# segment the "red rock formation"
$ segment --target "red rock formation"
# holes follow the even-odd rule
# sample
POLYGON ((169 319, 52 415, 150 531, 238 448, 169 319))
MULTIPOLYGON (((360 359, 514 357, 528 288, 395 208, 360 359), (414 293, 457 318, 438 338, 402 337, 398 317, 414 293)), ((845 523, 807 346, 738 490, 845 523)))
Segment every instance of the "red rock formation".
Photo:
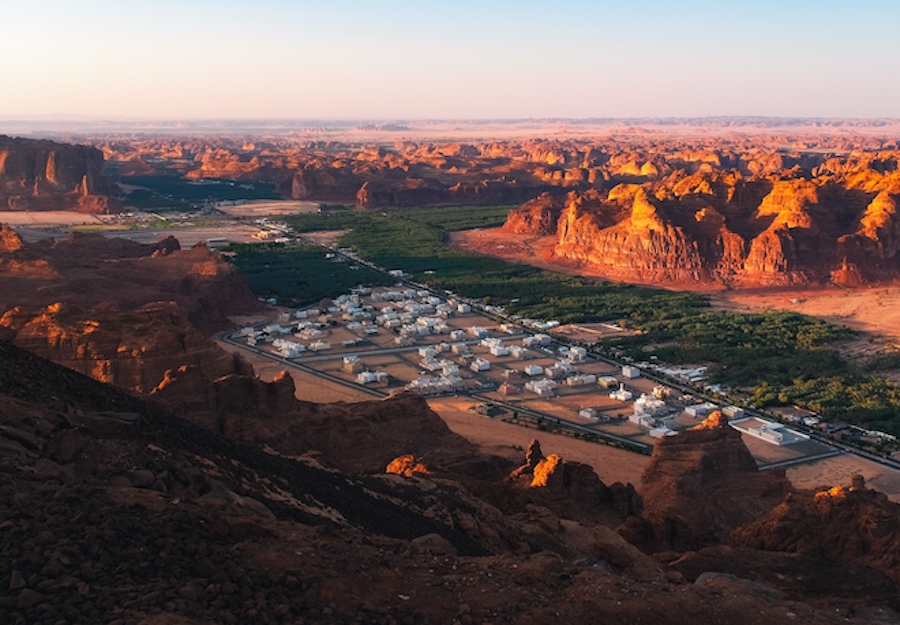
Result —
MULTIPOLYGON (((557 260, 577 263, 611 279, 679 285, 686 284, 718 284, 733 287, 775 286, 832 283, 850 286, 897 279, 900 274, 900 221, 896 217, 896 196, 885 189, 873 197, 830 181, 812 181, 802 178, 768 181, 744 181, 739 175, 695 174, 686 176, 680 171, 654 183, 617 185, 603 199, 596 190, 569 194, 556 226, 554 255, 557 260)), ((557 203, 546 196, 511 211, 504 228, 514 233, 539 235, 555 234, 549 223, 559 209, 557 203)))
POLYGON ((119 212, 122 205, 111 196, 118 194, 118 188, 102 175, 103 155, 99 149, 82 145, 71 145, 42 140, 15 138, 0 135, 0 210, 77 210, 82 212, 101 213, 119 212))
POLYGON ((421 396, 407 391, 383 400, 346 404, 316 404, 295 399, 293 379, 285 372, 269 384, 250 374, 227 375, 214 381, 205 393, 197 382, 201 378, 189 370, 171 370, 152 396, 181 415, 205 426, 219 430, 228 436, 268 446, 286 455, 296 456, 312 451, 320 452, 323 462, 348 473, 380 473, 392 460, 410 453, 430 470, 457 473, 492 473, 493 461, 483 456, 474 445, 452 432, 421 396))
POLYGON ((557 224, 563 204, 548 193, 544 193, 537 198, 525 203, 520 207, 511 211, 504 225, 504 229, 517 234, 548 235, 555 233, 557 224))
POLYGON ((857 475, 851 488, 837 486, 824 492, 794 492, 766 515, 741 527, 734 532, 732 539, 736 544, 758 549, 821 557, 827 560, 857 566, 868 566, 882 571, 900 584, 900 542, 896 539, 900 531, 900 505, 889 501, 886 495, 866 488, 863 479, 857 475))
POLYGON ((4 254, 17 251, 23 247, 24 243, 20 236, 11 228, 5 224, 0 224, 0 254, 4 254))
POLYGON ((248 370, 233 356, 205 339, 202 334, 182 320, 172 306, 149 306, 130 311, 102 310, 87 311, 63 304, 53 304, 34 315, 17 307, 0 317, 0 326, 12 332, 12 343, 33 353, 100 381, 143 394, 151 393, 163 380, 168 370, 175 366, 195 368, 208 383, 222 376, 248 370))
POLYGON ((791 487, 783 473, 760 473, 754 460, 744 444, 738 431, 727 425, 727 420, 716 411, 702 425, 659 440, 655 446, 651 462, 642 475, 640 491, 644 501, 644 517, 652 527, 653 541, 658 549, 682 551, 723 542, 734 529, 767 513, 782 500, 791 487))
POLYGON ((605 485, 589 465, 565 460, 556 454, 543 456, 539 442, 535 440, 530 445, 526 455, 526 463, 512 472, 507 481, 515 488, 505 491, 490 490, 490 499, 500 508, 509 512, 523 510, 531 506, 539 506, 552 512, 556 517, 575 520, 591 525, 604 522, 614 527, 627 518, 640 515, 642 510, 642 499, 631 484, 625 485, 617 482, 609 486, 605 485))
POLYGON ((76 234, 63 241, 46 240, 24 245, 17 236, 3 229, 3 247, 0 251, 0 314, 13 307, 35 311, 60 301, 89 311, 97 307, 131 310, 159 302, 173 302, 181 315, 203 332, 211 332, 230 326, 225 316, 252 310, 258 306, 257 300, 236 268, 201 245, 186 251, 180 250, 177 240, 170 237, 154 245, 143 245, 122 239, 107 238, 100 235, 76 234))
POLYGON ((389 463, 385 469, 385 473, 401 475, 407 477, 411 477, 415 475, 426 475, 430 473, 427 467, 423 464, 412 454, 404 454, 396 458, 389 463))

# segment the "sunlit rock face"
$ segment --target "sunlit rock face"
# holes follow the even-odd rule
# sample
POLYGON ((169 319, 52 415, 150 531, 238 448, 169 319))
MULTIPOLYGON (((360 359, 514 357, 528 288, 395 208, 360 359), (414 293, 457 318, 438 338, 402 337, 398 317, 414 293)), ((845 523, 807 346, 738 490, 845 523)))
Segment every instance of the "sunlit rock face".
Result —
MULTIPOLYGON (((846 163, 840 176, 825 172, 823 164, 818 177, 797 168, 764 177, 743 175, 740 171, 676 171, 664 178, 645 176, 644 183, 620 183, 603 195, 599 190, 574 191, 565 196, 544 195, 510 211, 504 229, 515 234, 555 237, 554 258, 612 279, 674 285, 704 285, 743 288, 774 286, 835 284, 853 286, 896 280, 900 274, 900 225, 896 214, 900 180, 894 172, 881 173, 868 171, 871 161, 846 163)), ((766 172, 769 165, 749 169, 766 172)))
POLYGON ((103 175, 104 155, 98 148, 82 145, 72 145, 43 140, 34 140, 0 136, 0 210, 75 210, 88 213, 107 213, 121 211, 121 204, 113 197, 119 193, 117 186, 103 175))

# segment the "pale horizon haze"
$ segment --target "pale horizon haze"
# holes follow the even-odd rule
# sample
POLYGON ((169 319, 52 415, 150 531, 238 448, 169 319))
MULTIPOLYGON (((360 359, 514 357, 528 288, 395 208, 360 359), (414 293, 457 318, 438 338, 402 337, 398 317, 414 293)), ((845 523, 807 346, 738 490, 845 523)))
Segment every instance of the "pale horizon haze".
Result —
POLYGON ((272 118, 287 119, 463 119, 742 116, 900 118, 900 56, 895 38, 900 22, 900 3, 895 0, 714 2, 705 0, 622 2, 459 1, 455 2, 333 0, 329 2, 262 0, 251 2, 192 0, 125 1, 0 0, 4 35, 0 40, 0 118, 75 116, 162 119, 272 118))

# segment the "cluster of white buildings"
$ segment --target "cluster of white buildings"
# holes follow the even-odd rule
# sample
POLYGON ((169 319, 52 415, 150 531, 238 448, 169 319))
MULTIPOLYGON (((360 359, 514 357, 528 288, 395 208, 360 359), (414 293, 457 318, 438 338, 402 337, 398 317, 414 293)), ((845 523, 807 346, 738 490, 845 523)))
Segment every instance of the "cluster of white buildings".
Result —
POLYGON ((408 384, 406 388, 421 394, 425 395, 457 391, 462 390, 464 383, 463 378, 458 375, 442 375, 434 377, 420 377, 415 379, 408 384))

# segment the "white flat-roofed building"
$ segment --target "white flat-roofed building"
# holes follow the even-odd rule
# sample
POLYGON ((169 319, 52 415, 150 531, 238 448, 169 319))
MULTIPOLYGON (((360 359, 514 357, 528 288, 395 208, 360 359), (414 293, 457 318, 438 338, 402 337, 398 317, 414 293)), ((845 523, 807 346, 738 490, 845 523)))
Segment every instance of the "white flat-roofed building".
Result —
POLYGON ((597 411, 593 408, 582 408, 578 413, 579 417, 593 421, 597 421, 597 411))
POLYGON ((510 349, 501 344, 499 345, 490 346, 489 351, 492 355, 500 357, 504 356, 508 356, 510 353, 510 349))
POLYGON ((667 411, 667 406, 665 402, 650 395, 643 394, 634 402, 634 414, 645 414, 649 416, 657 416, 667 411))
POLYGON ((524 368, 524 373, 529 376, 539 376, 543 374, 544 368, 539 365, 529 365, 524 368))
POLYGON ((622 376, 628 379, 632 379, 640 377, 641 373, 637 367, 630 365, 626 365, 622 367, 622 376))
POLYGON ((479 372, 486 371, 490 370, 490 362, 485 359, 481 358, 475 358, 469 367, 474 371, 479 372))
POLYGON ((641 414, 633 414, 628 417, 628 421, 648 430, 656 427, 656 423, 652 416, 641 414))
POLYGON ((516 359, 521 360, 526 359, 530 354, 529 350, 524 347, 516 345, 508 346, 509 351, 509 355, 516 359))
POLYGON ((525 388, 541 397, 549 397, 554 395, 558 385, 554 380, 546 379, 532 380, 526 383, 525 388))
POLYGON ((632 392, 631 392, 624 388, 624 385, 620 384, 619 388, 614 391, 610 393, 609 397, 620 401, 627 401, 631 400, 633 396, 632 392))
POLYGON ((782 423, 777 423, 754 417, 748 417, 734 420, 729 423, 734 429, 774 445, 783 446, 809 440, 809 436, 786 427, 782 423))
POLYGON ((741 418, 745 416, 745 412, 743 408, 735 406, 727 406, 722 409, 722 414, 730 419, 737 419, 741 418))

